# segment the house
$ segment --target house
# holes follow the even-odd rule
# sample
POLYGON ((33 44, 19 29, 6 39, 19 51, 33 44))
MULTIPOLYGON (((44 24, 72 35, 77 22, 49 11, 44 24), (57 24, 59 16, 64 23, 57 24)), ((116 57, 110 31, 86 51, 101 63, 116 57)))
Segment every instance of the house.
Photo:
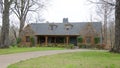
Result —
MULTIPOLYGON (((100 38, 102 37, 101 34, 102 36, 101 32, 102 26, 101 22, 70 22, 69 23, 68 18, 64 18, 62 23, 47 23, 49 22, 45 23, 33 23, 29 24, 25 27, 23 31, 22 44, 26 45, 30 45, 30 38, 31 36, 34 37, 35 41, 35 44, 42 44, 46 45, 50 43, 61 43, 66 44, 66 45, 70 43, 75 45, 76 47, 77 45, 77 37, 81 36, 82 38, 83 36, 83 43, 86 43, 95 44, 94 38, 96 37, 100 37, 100 38)), ((102 38, 101 41, 102 43, 102 38)))

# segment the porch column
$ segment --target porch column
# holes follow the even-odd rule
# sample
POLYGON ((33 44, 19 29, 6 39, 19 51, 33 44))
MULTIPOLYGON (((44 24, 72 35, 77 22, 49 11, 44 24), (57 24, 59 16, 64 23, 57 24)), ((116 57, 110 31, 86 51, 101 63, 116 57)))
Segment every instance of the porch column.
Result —
POLYGON ((54 37, 54 44, 56 44, 56 37, 54 37))
POLYGON ((38 40, 37 36, 34 37, 35 41, 35 45, 38 44, 38 40))
POLYGON ((69 36, 66 36, 66 43, 68 46, 69 42, 69 36))
POLYGON ((45 36, 45 46, 47 46, 48 42, 48 36, 45 36))

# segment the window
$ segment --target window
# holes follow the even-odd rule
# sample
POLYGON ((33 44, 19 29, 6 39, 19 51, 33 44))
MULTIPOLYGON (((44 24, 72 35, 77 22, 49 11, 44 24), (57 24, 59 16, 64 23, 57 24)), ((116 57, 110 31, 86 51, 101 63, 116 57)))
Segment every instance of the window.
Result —
POLYGON ((30 36, 26 36, 26 42, 30 42, 30 36))
POLYGON ((91 43, 91 37, 87 37, 86 39, 86 43, 91 43))
POLYGON ((72 26, 66 26, 66 30, 69 30, 71 27, 72 26))
POLYGON ((51 25, 50 30, 53 30, 53 26, 52 27, 51 25))

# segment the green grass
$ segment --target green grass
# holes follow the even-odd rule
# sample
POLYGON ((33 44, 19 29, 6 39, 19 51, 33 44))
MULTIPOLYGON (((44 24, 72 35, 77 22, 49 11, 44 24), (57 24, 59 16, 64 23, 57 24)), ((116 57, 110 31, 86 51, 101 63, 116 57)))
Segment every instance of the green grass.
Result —
POLYGON ((41 57, 28 60, 19 62, 20 63, 13 64, 7 67, 10 68, 120 68, 120 54, 116 54, 105 52, 74 52, 76 53, 72 53, 60 54, 54 55, 41 57))
POLYGON ((14 47, 15 48, 2 49, 0 49, 0 55, 3 54, 9 54, 16 53, 29 52, 36 51, 40 51, 53 50, 63 50, 65 48, 61 48, 51 47, 34 47, 24 48, 26 47, 22 48, 14 47))

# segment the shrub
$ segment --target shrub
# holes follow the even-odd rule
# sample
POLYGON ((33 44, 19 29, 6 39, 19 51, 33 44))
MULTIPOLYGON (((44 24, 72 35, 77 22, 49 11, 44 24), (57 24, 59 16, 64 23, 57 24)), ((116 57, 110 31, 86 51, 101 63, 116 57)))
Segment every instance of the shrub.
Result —
POLYGON ((47 44, 47 47, 52 47, 56 44, 47 44))
POLYGON ((77 44, 79 48, 86 48, 86 45, 82 43, 79 43, 77 44))
POLYGON ((66 47, 66 48, 71 49, 75 48, 74 47, 74 44, 68 44, 66 47))
POLYGON ((79 44, 78 42, 78 47, 81 48, 92 48, 95 47, 90 44, 80 43, 79 44))
POLYGON ((93 48, 93 45, 91 44, 86 44, 86 48, 93 48))
POLYGON ((30 44, 31 48, 33 46, 35 46, 35 40, 33 36, 31 36, 30 39, 30 44))
POLYGON ((95 48, 102 49, 104 49, 106 45, 104 44, 95 44, 95 48))
POLYGON ((38 44, 37 43, 36 47, 40 47, 42 45, 38 44))
POLYGON ((16 44, 20 44, 21 40, 21 38, 17 38, 16 40, 16 44))
POLYGON ((64 44, 57 44, 57 47, 63 48, 67 46, 64 44))
POLYGON ((100 42, 100 37, 96 37, 94 38, 95 44, 101 43, 100 42))
POLYGON ((83 42, 83 38, 80 36, 77 38, 79 43, 82 43, 83 42))
POLYGON ((9 48, 17 48, 18 46, 18 45, 14 43, 15 44, 10 45, 9 48))

